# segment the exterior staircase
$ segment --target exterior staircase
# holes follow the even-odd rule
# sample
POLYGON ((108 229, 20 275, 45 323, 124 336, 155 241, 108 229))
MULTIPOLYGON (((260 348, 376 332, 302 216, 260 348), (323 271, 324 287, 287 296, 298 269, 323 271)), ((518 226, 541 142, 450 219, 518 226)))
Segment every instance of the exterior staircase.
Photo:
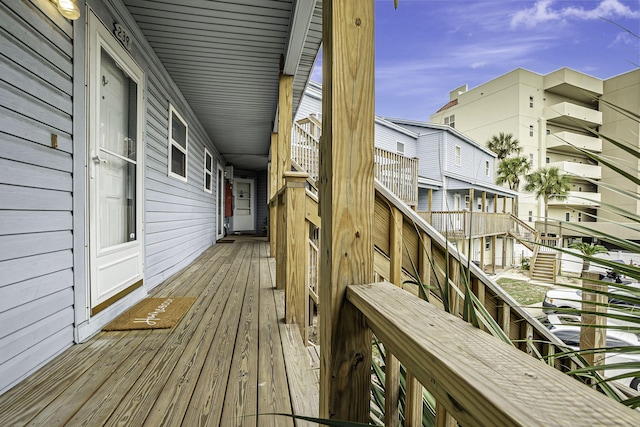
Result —
POLYGON ((532 258, 532 262, 530 266, 530 276, 532 280, 548 283, 555 283, 557 270, 557 256, 555 252, 539 252, 532 258))

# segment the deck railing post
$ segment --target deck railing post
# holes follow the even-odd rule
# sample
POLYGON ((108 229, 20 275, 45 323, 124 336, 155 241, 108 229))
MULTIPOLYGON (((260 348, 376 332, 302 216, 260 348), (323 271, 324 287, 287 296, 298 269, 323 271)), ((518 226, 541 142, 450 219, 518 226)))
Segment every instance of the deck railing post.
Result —
POLYGON ((374 0, 324 0, 323 5, 323 130, 320 146, 320 169, 319 190, 321 217, 320 314, 320 417, 368 423, 370 407, 371 333, 362 314, 346 300, 347 285, 372 283, 374 264, 373 238, 374 178, 374 0))
POLYGON ((269 174, 269 195, 270 199, 269 206, 269 230, 270 252, 271 257, 276 257, 277 237, 277 199, 276 195, 278 191, 278 176, 277 153, 278 134, 272 131, 271 138, 271 160, 269 174))
POLYGON ((284 172, 286 190, 285 195, 285 230, 286 237, 281 244, 285 245, 285 256, 286 260, 285 269, 285 322, 296 324, 300 327, 301 336, 306 345, 308 334, 306 317, 308 302, 306 245, 308 247, 308 238, 307 223, 305 218, 306 206, 306 180, 309 174, 302 172, 284 172))

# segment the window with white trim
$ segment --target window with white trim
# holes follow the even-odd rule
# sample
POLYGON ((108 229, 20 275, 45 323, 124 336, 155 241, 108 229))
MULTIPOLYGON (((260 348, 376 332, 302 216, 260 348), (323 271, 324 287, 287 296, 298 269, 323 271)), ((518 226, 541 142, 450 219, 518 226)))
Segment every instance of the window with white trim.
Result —
POLYGON ((485 161, 485 176, 489 176, 490 174, 490 163, 489 161, 485 161))
POLYGON ((529 156, 529 162, 530 166, 534 166, 533 165, 534 156, 533 153, 530 153, 529 156))
POLYGON ((566 212, 565 215, 565 221, 569 222, 570 220, 570 212, 566 212))
POLYGON ((209 151, 205 147, 204 152, 204 191, 212 194, 212 185, 213 163, 213 159, 209 151))
POLYGON ((582 212, 578 212, 577 216, 577 220, 578 222, 582 222, 582 212))
POLYGON ((397 154, 404 155, 405 153, 405 144, 399 141, 397 141, 396 144, 396 150, 397 154))
POLYGON ((529 107, 532 108, 534 107, 534 98, 535 97, 531 96, 529 98, 529 107))
POLYGON ((169 110, 169 145, 168 156, 169 176, 185 181, 187 181, 187 165, 188 143, 188 126, 183 118, 177 112, 171 104, 169 110))
POLYGON ((465 195, 465 205, 464 209, 468 211, 469 210, 471 205, 470 197, 469 195, 465 195))
POLYGON ((461 166, 461 146, 456 145, 455 148, 455 165, 461 166))
POLYGON ((534 136, 534 129, 533 125, 530 125, 529 128, 529 136, 532 137, 534 136))
POLYGON ((528 222, 532 222, 533 220, 533 211, 529 210, 531 211, 528 211, 528 222))
POLYGON ((453 128, 455 128, 455 115, 451 115, 444 118, 444 124, 449 126, 453 128))

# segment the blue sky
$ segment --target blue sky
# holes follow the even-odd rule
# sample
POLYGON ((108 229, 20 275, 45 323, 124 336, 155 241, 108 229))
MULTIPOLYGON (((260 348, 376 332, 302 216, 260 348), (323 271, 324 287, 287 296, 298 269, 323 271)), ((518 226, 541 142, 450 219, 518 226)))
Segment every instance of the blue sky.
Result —
MULTIPOLYGON (((376 115, 428 121, 430 116, 449 100, 449 92, 466 83, 470 89, 519 67, 544 74, 566 66, 599 78, 608 78, 640 67, 640 40, 614 24, 600 18, 608 19, 640 36, 640 0, 545 0, 529 1, 507 0, 399 0, 399 8, 394 11, 393 0, 375 0, 376 72, 376 115)), ((321 81, 321 57, 311 79, 321 81)))

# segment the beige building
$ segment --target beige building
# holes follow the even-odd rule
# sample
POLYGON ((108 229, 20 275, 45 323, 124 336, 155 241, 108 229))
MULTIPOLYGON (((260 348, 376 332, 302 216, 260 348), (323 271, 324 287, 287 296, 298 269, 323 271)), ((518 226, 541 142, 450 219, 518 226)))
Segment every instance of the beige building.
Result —
MULTIPOLYGON (((598 130, 610 137, 617 138, 639 148, 639 124, 608 108, 602 99, 638 113, 640 109, 640 69, 602 81, 603 80, 566 68, 543 75, 522 69, 517 69, 470 90, 464 85, 450 92, 450 101, 430 118, 431 122, 451 125, 472 139, 483 142, 500 132, 512 133, 523 149, 522 155, 530 160, 532 171, 544 166, 556 166, 573 177, 569 197, 563 201, 551 200, 549 207, 549 217, 561 223, 589 223, 584 225, 611 230, 610 226, 594 223, 612 215, 605 215, 604 203, 614 203, 620 207, 620 195, 604 188, 607 184, 621 186, 620 180, 605 168, 574 147, 578 147, 589 152, 613 157, 620 161, 625 158, 624 154, 605 140, 593 136, 587 129, 598 130)), ((531 194, 520 191, 517 216, 531 225, 540 224, 544 216, 544 205, 531 194)), ((640 204, 627 197, 623 206, 640 213, 640 204)), ((635 163, 626 165, 637 174, 639 164, 635 163)), ((574 231, 572 235, 584 234, 574 231)), ((639 191, 634 187, 627 190, 639 191)), ((566 229, 562 234, 567 236, 566 229)))

